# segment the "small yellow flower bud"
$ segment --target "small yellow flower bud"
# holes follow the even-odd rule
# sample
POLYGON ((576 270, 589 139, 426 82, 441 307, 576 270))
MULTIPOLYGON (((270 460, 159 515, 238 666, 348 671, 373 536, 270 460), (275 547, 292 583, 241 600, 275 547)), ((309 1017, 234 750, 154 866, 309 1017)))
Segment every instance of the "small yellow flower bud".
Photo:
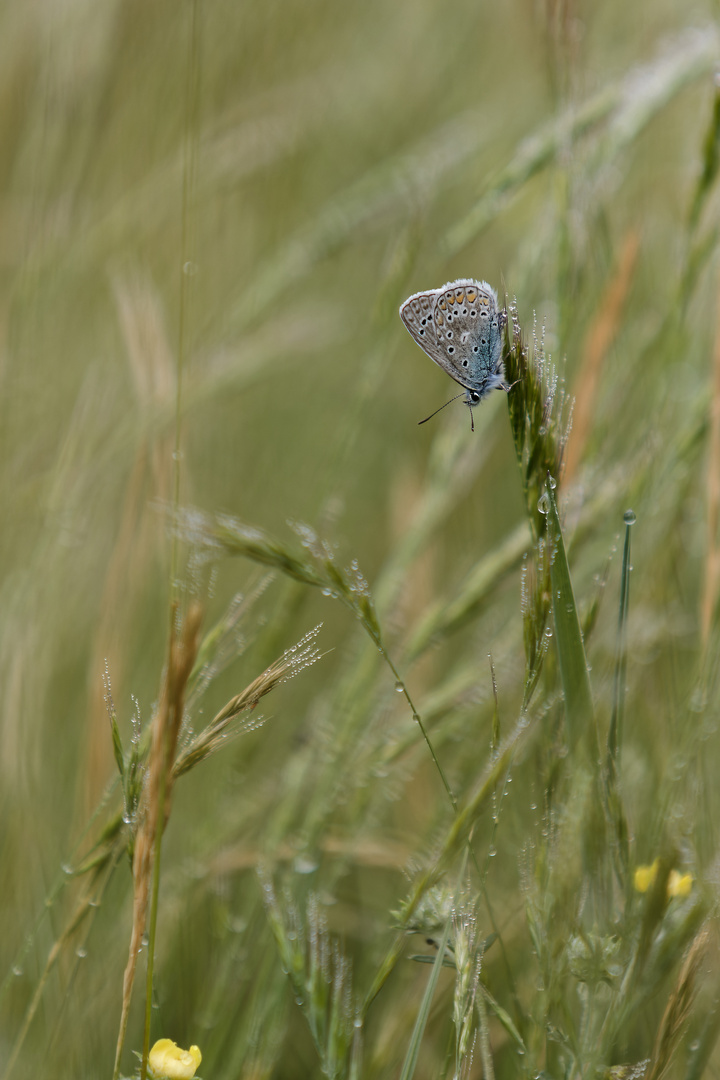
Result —
POLYGON ((157 1040, 150 1051, 148 1059, 149 1072, 154 1080, 192 1080, 202 1060, 201 1052, 197 1046, 191 1046, 189 1051, 182 1050, 169 1038, 157 1040))
POLYGON ((643 865, 636 868, 634 876, 634 886, 637 892, 645 893, 653 884, 657 876, 659 865, 659 860, 657 857, 651 865, 643 865))
POLYGON ((669 876, 667 888, 668 897, 686 897, 691 893, 694 877, 689 873, 681 874, 676 870, 672 870, 669 876))

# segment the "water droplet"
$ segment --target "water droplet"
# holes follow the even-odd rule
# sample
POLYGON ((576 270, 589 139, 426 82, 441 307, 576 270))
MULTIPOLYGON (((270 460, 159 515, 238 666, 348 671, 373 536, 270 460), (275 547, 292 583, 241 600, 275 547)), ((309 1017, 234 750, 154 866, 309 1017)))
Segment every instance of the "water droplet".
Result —
POLYGON ((623 516, 624 523, 629 526, 633 525, 636 521, 636 514, 632 509, 628 509, 623 516))
POLYGON ((546 515, 549 513, 550 505, 549 498, 546 492, 544 492, 538 501, 538 510, 541 514, 546 515))
POLYGON ((76 950, 76 956, 80 959, 84 959, 87 955, 87 950, 83 947, 78 947, 76 950))
POLYGON ((294 862, 294 868, 297 873, 302 874, 309 874, 314 872, 318 867, 318 861, 305 856, 298 856, 294 862))
POLYGON ((191 261, 186 261, 183 266, 183 273, 187 276, 194 276, 198 270, 197 264, 191 261))
POLYGON ((24 975, 24 970, 21 965, 17 964, 12 967, 12 974, 17 977, 24 975))
POLYGON ((402 682, 398 680, 395 684, 395 688, 396 692, 400 693, 404 693, 404 688, 402 682))
POLYGON ((548 484, 551 489, 554 490, 556 489, 557 483, 555 479, 552 475, 548 475, 548 484))
POLYGON ((488 857, 493 857, 497 854, 497 850, 495 846, 491 845, 488 849, 488 857))

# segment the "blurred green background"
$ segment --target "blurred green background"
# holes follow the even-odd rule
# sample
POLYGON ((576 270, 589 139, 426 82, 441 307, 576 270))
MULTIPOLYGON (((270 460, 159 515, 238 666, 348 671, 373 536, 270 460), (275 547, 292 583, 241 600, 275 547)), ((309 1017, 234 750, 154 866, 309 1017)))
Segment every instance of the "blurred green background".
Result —
MULTIPOLYGON (((413 343, 396 314, 406 295, 462 276, 485 279, 516 304, 525 337, 542 336, 563 387, 577 398, 563 506, 579 608, 603 600, 588 651, 599 714, 607 716, 616 640, 621 514, 635 509, 624 789, 639 861, 652 862, 663 823, 700 880, 716 859, 716 698, 697 673, 714 649, 716 506, 709 425, 716 312, 715 73, 720 55, 716 4, 435 1, 175 2, 40 0, 0 8, 0 482, 2 491, 0 637, 2 816, 0 1059, 8 1059, 54 940, 63 932, 79 884, 62 871, 115 770, 102 680, 106 665, 123 737, 152 716, 165 656, 171 569, 170 511, 178 461, 181 505, 236 516, 299 548, 291 522, 309 523, 375 586, 384 635, 434 733, 452 788, 462 794, 488 754, 493 703, 488 653, 494 656, 502 723, 514 723, 522 693, 521 558, 524 540, 469 613, 410 664, 410 644, 431 608, 462 595, 467 574, 522 528, 524 507, 502 393, 476 409, 474 436, 460 402, 418 428, 455 386, 413 343), (178 371, 181 366, 179 462, 175 454, 178 371)), ((261 703, 266 724, 184 778, 175 793, 163 864, 154 1033, 202 1045, 204 1077, 320 1075, 312 1044, 284 978, 263 909, 258 863, 303 906, 311 890, 354 965, 355 992, 363 996, 388 942, 409 872, 433 846, 452 813, 402 699, 345 608, 239 559, 208 569, 183 542, 178 579, 182 596, 201 598, 210 627, 237 592, 256 597, 238 622, 236 657, 210 685, 194 729, 320 621, 322 660, 261 703)), ((120 864, 82 942, 54 966, 12 1075, 111 1075, 131 914, 130 874, 120 864)), ((481 851, 498 850, 492 878, 526 990, 534 985, 530 941, 522 925, 521 850, 542 827, 543 784, 533 758, 497 829, 477 838, 481 851)), ((403 960, 368 1025, 363 1076, 396 1076, 429 968, 403 960)), ((437 1012, 417 1074, 443 1075, 446 1023, 437 1012)), ((650 1010, 617 1060, 645 1057, 658 1019, 650 1010)), ((516 1064, 497 1029, 497 1075, 515 1075, 516 1064)), ((140 1050, 142 1022, 138 983, 127 1045, 140 1050)))

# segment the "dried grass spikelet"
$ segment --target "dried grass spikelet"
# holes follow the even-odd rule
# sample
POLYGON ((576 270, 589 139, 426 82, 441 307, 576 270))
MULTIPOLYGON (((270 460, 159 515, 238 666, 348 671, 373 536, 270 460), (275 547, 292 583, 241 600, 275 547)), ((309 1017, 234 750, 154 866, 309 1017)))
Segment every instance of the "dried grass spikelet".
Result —
MULTIPOLYGON (((296 645, 288 649, 243 690, 228 701, 207 726, 195 735, 191 742, 180 751, 172 767, 172 774, 174 780, 214 752, 223 744, 228 730, 242 713, 253 711, 264 696, 271 692, 278 684, 286 682, 303 670, 318 661, 323 655, 314 643, 323 624, 319 624, 303 636, 296 645)), ((239 730, 252 730, 263 722, 261 717, 257 722, 244 722, 239 730)))
POLYGON ((709 946, 709 930, 706 923, 698 931, 687 953, 674 986, 661 1021, 651 1059, 643 1080, 661 1080, 667 1073, 678 1047, 680 1040, 686 1029, 688 1021, 697 992, 697 977, 701 967, 706 958, 709 946))

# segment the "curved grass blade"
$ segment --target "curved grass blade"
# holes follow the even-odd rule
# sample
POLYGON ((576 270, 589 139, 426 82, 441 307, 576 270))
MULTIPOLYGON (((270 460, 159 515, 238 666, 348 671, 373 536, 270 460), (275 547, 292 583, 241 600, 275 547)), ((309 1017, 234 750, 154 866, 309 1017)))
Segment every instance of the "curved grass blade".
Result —
MULTIPOLYGON (((566 724, 569 746, 573 748, 592 732, 594 741, 594 718, 591 689, 584 646, 560 524, 553 486, 549 482, 546 491, 547 518, 552 552, 550 573, 552 588, 552 603, 557 651, 566 710, 566 724)), ((595 763, 598 757, 594 753, 590 755, 595 763)))

